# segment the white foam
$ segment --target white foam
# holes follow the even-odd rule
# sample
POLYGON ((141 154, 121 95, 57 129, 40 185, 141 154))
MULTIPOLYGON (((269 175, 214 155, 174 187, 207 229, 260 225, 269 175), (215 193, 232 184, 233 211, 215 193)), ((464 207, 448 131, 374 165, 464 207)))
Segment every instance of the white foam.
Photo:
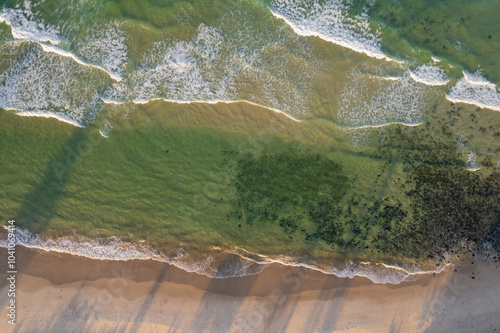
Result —
MULTIPOLYGON (((120 241, 116 238, 111 238, 108 242, 104 243, 99 240, 94 240, 82 238, 82 241, 76 242, 68 238, 42 240, 40 235, 34 234, 25 229, 20 228, 16 228, 16 237, 17 243, 26 247, 50 251, 79 255, 93 259, 112 260, 116 260, 151 259, 156 257, 157 253, 145 246, 141 247, 120 241)), ((0 246, 7 247, 6 240, 0 240, 0 246)))
POLYGON ((381 51, 380 42, 380 38, 377 32, 372 32, 371 30, 367 12, 371 2, 369 1, 363 12, 355 17, 348 17, 349 6, 345 1, 339 0, 315 1, 295 0, 272 0, 270 4, 270 11, 276 18, 283 19, 299 36, 315 36, 333 43, 367 55, 374 58, 392 60, 381 51))
MULTIPOLYGON (((249 47, 247 35, 238 35, 241 40, 234 40, 235 36, 225 37, 220 34, 219 30, 202 24, 198 27, 198 32, 191 41, 160 41, 145 56, 144 63, 138 71, 133 72, 126 84, 113 72, 99 65, 90 64, 73 54, 53 45, 43 44, 32 45, 30 54, 15 60, 4 76, 6 85, 0 88, 0 106, 17 108, 22 110, 42 112, 47 111, 55 112, 63 109, 67 113, 83 115, 86 111, 81 108, 83 100, 79 94, 64 94, 76 83, 66 82, 58 84, 61 78, 72 80, 70 73, 54 74, 63 70, 61 66, 68 68, 73 67, 70 72, 85 72, 95 68, 116 80, 110 84, 104 80, 94 86, 90 84, 93 80, 82 79, 76 84, 85 86, 82 90, 94 90, 99 100, 86 109, 96 113, 100 103, 119 105, 133 100, 138 103, 159 98, 172 102, 231 103, 243 102, 264 108, 285 115, 295 121, 299 121, 294 115, 305 113, 308 90, 314 76, 311 70, 314 66, 295 56, 293 61, 299 62, 288 68, 283 60, 287 57, 274 39, 260 41, 247 53, 241 52, 241 46, 249 47), (102 92, 94 88, 108 84, 106 89, 102 92), (37 83, 28 87, 28 77, 37 83), (75 62, 74 67, 60 57, 75 62), (57 92, 54 85, 60 88, 57 92), (227 42, 223 38, 231 38, 227 42), (45 54, 39 53, 40 48, 45 54), (80 100, 82 103, 73 103, 80 100)), ((120 60, 115 64, 109 65, 119 72, 125 64, 126 48, 118 47, 120 60)), ((124 39, 117 38, 118 27, 114 26, 111 33, 106 32, 98 44, 107 38, 121 45, 124 39)), ((80 116, 75 116, 74 121, 82 123, 80 116)), ((84 46, 78 46, 76 50, 83 50, 84 46)), ((294 34, 290 33, 291 38, 297 38, 294 34)), ((301 50, 293 50, 299 54, 301 50)))
POLYGON ((245 100, 207 100, 203 101, 199 100, 183 101, 175 100, 160 98, 155 98, 148 100, 132 100, 136 104, 146 104, 156 100, 160 100, 171 103, 184 104, 204 103, 207 104, 217 104, 221 103, 226 104, 245 103, 272 111, 283 115, 296 122, 301 122, 302 120, 297 119, 291 116, 280 110, 245 100))
POLYGON ((411 78, 416 81, 430 86, 437 86, 446 85, 449 81, 449 79, 442 69, 438 67, 430 65, 423 65, 418 67, 413 70, 408 71, 411 78))
POLYGON ((366 74, 364 74, 362 75, 370 78, 374 78, 379 80, 394 81, 400 81, 405 79, 402 77, 392 76, 374 75, 366 74))
POLYGON ((118 81, 118 82, 122 80, 122 78, 116 74, 99 65, 96 65, 88 63, 82 60, 70 52, 64 50, 54 45, 40 44, 41 47, 45 52, 49 52, 57 54, 61 56, 69 58, 81 65, 93 68, 95 68, 104 72, 110 76, 113 80, 118 81))
POLYGON ((466 170, 474 172, 480 170, 479 164, 477 160, 477 156, 475 152, 468 146, 467 140, 460 138, 457 143, 457 150, 458 154, 462 156, 465 160, 465 168, 466 170))
POLYGON ((128 59, 128 50, 125 41, 125 34, 121 29, 119 23, 115 22, 111 22, 105 26, 95 30, 90 31, 84 36, 84 40, 79 42, 75 47, 77 54, 88 60, 92 63, 101 65, 96 67, 106 71, 115 81, 121 81, 122 77, 127 65, 128 59))
MULTIPOLYGON (((255 41, 248 28, 240 27, 245 25, 244 18, 233 12, 240 24, 223 36, 221 29, 200 25, 197 33, 191 41, 159 41, 146 54, 139 69, 131 74, 131 83, 132 99, 137 102, 146 101, 160 98, 171 101, 184 102, 195 102, 244 101, 295 117, 307 112, 307 99, 314 74, 312 70, 314 66, 297 57, 293 57, 294 65, 290 66, 290 57, 272 35, 255 41)), ((297 38, 294 34, 290 34, 290 39, 297 38)))
POLYGON ((18 111, 15 115, 22 116, 35 117, 50 118, 54 118, 58 120, 72 125, 78 127, 83 127, 83 125, 76 121, 72 119, 69 119, 60 114, 54 112, 46 111, 42 112, 30 111, 18 111))
POLYGON ((104 123, 102 127, 103 128, 99 130, 99 132, 104 138, 108 138, 110 134, 112 131, 112 124, 110 119, 108 118, 104 123))
POLYGON ((463 71, 464 79, 466 81, 470 84, 472 85, 479 86, 484 86, 492 88, 497 88, 495 87, 497 86, 490 82, 482 75, 482 71, 480 70, 473 74, 466 71, 463 71))
POLYGON ((92 71, 85 67, 80 66, 69 59, 57 56, 42 51, 38 44, 23 43, 17 46, 17 57, 11 60, 9 69, 0 74, 0 107, 21 110, 26 115, 39 115, 46 114, 50 117, 57 117, 76 124, 83 124, 94 119, 102 103, 99 97, 99 90, 104 88, 106 82, 100 72, 92 71))
POLYGON ((0 23, 5 23, 11 26, 12 34, 15 39, 19 39, 28 40, 40 43, 44 42, 48 42, 57 46, 61 41, 59 31, 53 27, 47 26, 42 22, 37 20, 35 15, 31 9, 32 5, 30 1, 24 1, 24 9, 17 8, 15 9, 3 7, 0 13, 0 23))
MULTIPOLYGON (((33 234, 26 229, 15 228, 17 244, 29 248, 75 255, 98 260, 128 261, 133 260, 151 260, 163 262, 173 265, 187 271, 215 278, 226 278, 258 274, 266 267, 272 263, 276 263, 288 266, 301 267, 314 270, 344 278, 365 277, 378 284, 398 284, 410 278, 420 275, 439 273, 449 265, 444 265, 437 269, 425 271, 420 269, 415 265, 411 267, 402 267, 388 264, 367 262, 355 263, 351 261, 338 268, 322 269, 310 264, 298 262, 291 257, 281 256, 273 259, 263 255, 254 255, 242 249, 235 248, 235 250, 229 253, 231 257, 226 257, 222 264, 215 261, 212 255, 207 255, 206 259, 201 261, 193 261, 188 253, 181 248, 177 248, 171 258, 141 242, 137 243, 122 242, 118 237, 110 237, 104 240, 98 239, 90 239, 80 236, 43 240, 40 235, 33 234), (258 256, 260 261, 250 258, 258 256)), ((0 247, 8 248, 7 239, 0 239, 0 247)))
MULTIPOLYGON (((151 260, 163 262, 173 265, 186 271, 217 278, 232 277, 249 275, 258 273, 268 265, 245 260, 234 253, 234 260, 224 262, 225 267, 219 266, 216 268, 212 267, 213 259, 210 255, 204 261, 198 262, 193 262, 188 254, 181 248, 176 249, 174 257, 167 257, 161 253, 146 244, 123 242, 118 237, 110 237, 106 239, 90 239, 80 236, 43 240, 40 235, 34 234, 25 229, 19 228, 15 229, 17 245, 21 245, 25 247, 47 251, 70 254, 97 260, 111 260, 118 261, 141 260, 151 260)), ((0 247, 8 248, 8 244, 7 239, 0 239, 0 247)))
POLYGON ((129 90, 126 84, 122 81, 123 82, 113 82, 106 90, 101 97, 104 103, 109 104, 114 104, 119 105, 124 103, 132 98, 132 94, 129 90))
POLYGON ((477 160, 477 156, 475 153, 471 152, 470 151, 467 155, 466 161, 465 166, 466 164, 466 170, 471 171, 478 171, 480 168, 477 160))
POLYGON ((380 284, 398 284, 411 278, 421 275, 440 273, 450 265, 444 265, 435 270, 423 271, 416 266, 409 268, 405 268, 393 265, 389 265, 381 263, 368 263, 370 262, 355 263, 351 261, 347 267, 341 268, 332 268, 331 273, 339 277, 344 277, 353 278, 357 276, 369 278, 373 283, 380 284))
MULTIPOLYGON (((106 99, 102 97, 101 96, 101 100, 106 104, 119 105, 125 104, 125 102, 119 101, 117 101, 106 99)), ((140 104, 146 104, 144 103, 137 103, 140 104)))
POLYGON ((485 108, 497 111, 500 111, 500 94, 496 85, 486 80, 480 71, 473 74, 463 71, 464 77, 459 80, 451 89, 446 96, 448 100, 454 103, 463 103, 475 105, 481 108, 485 108))
POLYGON ((357 129, 376 128, 380 128, 388 126, 397 125, 401 125, 409 127, 414 127, 419 126, 423 124, 423 122, 418 123, 414 124, 413 123, 395 122, 389 122, 391 123, 387 123, 378 125, 365 125, 361 126, 349 127, 344 126, 343 128, 346 129, 352 129, 356 130, 357 129))
POLYGON ((221 49, 221 37, 217 29, 201 25, 198 30, 198 35, 191 41, 163 41, 157 42, 144 58, 142 68, 134 73, 131 78, 135 95, 134 100, 147 100, 163 96, 169 99, 182 100, 210 100, 234 94, 234 75, 230 73, 224 77, 217 78, 216 82, 209 77, 206 72, 214 66, 221 49), (203 42, 198 46, 198 40, 203 42))
POLYGON ((113 80, 122 81, 121 73, 123 72, 126 63, 127 51, 124 41, 124 37, 116 24, 110 24, 111 28, 103 31, 93 31, 92 40, 86 46, 81 48, 81 51, 91 59, 98 58, 94 61, 103 65, 92 64, 81 59, 75 55, 57 46, 61 44, 60 32, 54 28, 45 26, 45 24, 37 20, 35 15, 31 10, 32 5, 30 1, 24 1, 24 9, 3 8, 0 14, 0 23, 5 23, 11 26, 12 30, 12 34, 15 39, 31 41, 39 44, 44 51, 54 53, 71 59, 81 65, 95 68, 106 72, 113 80))
MULTIPOLYGON (((199 25, 197 32, 191 40, 169 40, 163 37, 148 50, 133 72, 127 73, 128 52, 125 41, 125 35, 117 22, 103 23, 99 19, 91 30, 71 41, 73 51, 69 52, 66 48, 47 43, 47 39, 26 37, 28 41, 36 42, 44 52, 66 58, 87 69, 98 69, 116 81, 111 83, 104 92, 99 91, 99 103, 112 104, 121 104, 133 100, 139 101, 160 98, 175 101, 243 101, 285 114, 294 119, 308 111, 308 95, 314 80, 315 64, 303 59, 307 46, 302 44, 290 50, 282 45, 299 38, 292 32, 273 34, 267 34, 258 39, 254 38, 257 27, 246 11, 238 11, 239 5, 235 5, 220 23, 224 28, 210 27, 204 24, 199 25), (122 77, 126 79, 126 84, 122 84, 122 77)), ((50 110, 49 105, 32 105, 9 103, 2 103, 0 94, 0 106, 11 106, 24 110, 38 109, 39 111, 50 110)), ((78 31, 72 31, 74 25, 61 23, 67 36, 73 36, 78 31)), ((54 63, 40 64, 41 72, 49 72, 54 63)), ((66 104, 70 104, 74 96, 67 96, 66 104)), ((24 76, 20 71, 16 76, 24 76)))
POLYGON ((408 75, 400 77, 396 80, 387 80, 375 75, 368 76, 358 72, 354 71, 348 74, 346 83, 339 96, 339 108, 337 116, 338 122, 342 127, 353 128, 376 128, 398 123, 407 126, 419 126, 423 121, 423 117, 424 111, 431 99, 431 88, 414 81, 408 75))

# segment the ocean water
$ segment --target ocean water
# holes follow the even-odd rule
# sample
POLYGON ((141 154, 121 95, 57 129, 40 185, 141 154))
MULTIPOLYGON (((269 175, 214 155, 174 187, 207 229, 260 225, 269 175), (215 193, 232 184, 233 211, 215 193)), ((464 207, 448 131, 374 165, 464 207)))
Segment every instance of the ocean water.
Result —
POLYGON ((434 272, 453 260, 453 254, 473 251, 488 255, 499 246, 500 91, 499 86, 500 20, 493 14, 500 12, 499 1, 484 1, 288 0, 196 1, 0 0, 0 214, 4 222, 14 217, 23 231, 23 244, 89 255, 89 244, 104 244, 106 250, 91 256, 102 259, 150 258, 179 263, 200 273, 218 277, 255 273, 272 261, 304 265, 342 276, 364 275, 379 283, 396 283, 422 272, 434 272))

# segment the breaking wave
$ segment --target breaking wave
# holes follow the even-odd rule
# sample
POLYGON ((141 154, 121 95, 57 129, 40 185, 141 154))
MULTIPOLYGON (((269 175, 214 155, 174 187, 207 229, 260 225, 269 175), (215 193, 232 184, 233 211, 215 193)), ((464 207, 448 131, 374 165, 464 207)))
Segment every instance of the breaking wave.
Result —
MULTIPOLYGON (((144 101, 161 98, 178 102, 212 101, 247 102, 296 117, 307 113, 307 100, 316 71, 314 63, 309 63, 301 57, 307 53, 307 46, 303 45, 294 49, 292 54, 281 43, 298 38, 292 33, 276 36, 270 35, 260 39, 253 39, 250 21, 242 27, 233 23, 245 21, 245 13, 234 11, 224 17, 220 24, 225 26, 225 30, 201 24, 192 38, 187 40, 176 40, 163 36, 131 66, 125 39, 126 35, 118 22, 97 24, 85 34, 72 38, 66 30, 63 40, 58 30, 43 25, 31 11, 31 1, 26 1, 23 9, 3 8, 0 19, 13 27, 13 36, 25 49, 27 44, 32 51, 30 55, 20 54, 13 58, 9 67, 0 77, 5 82, 2 88, 6 93, 0 92, 0 107, 11 108, 32 112, 58 112, 62 110, 74 121, 82 123, 82 107, 95 113, 100 111, 99 104, 104 101, 118 104, 130 101, 144 101), (91 101, 82 101, 82 95, 74 90, 69 92, 67 87, 75 87, 66 80, 72 74, 61 72, 68 67, 77 68, 79 72, 93 73, 97 70, 105 74, 96 85, 96 79, 88 79, 88 75, 81 75, 81 91, 94 89, 93 105, 82 105, 91 101), (16 81, 28 82, 28 77, 33 79, 32 87, 23 87, 22 91, 9 83, 16 81), (32 94, 36 84, 43 79, 49 87, 39 88, 48 94, 43 97, 40 90, 32 94), (59 75, 62 79, 58 92, 50 87, 57 84, 59 75), (29 66, 27 73, 19 70, 20 64, 29 66), (239 27, 228 32, 226 26, 239 27), (38 71, 35 76, 36 68, 30 65, 36 61, 38 71), (49 71, 61 73, 46 75, 49 71), (70 106, 76 106, 72 112, 70 106)), ((1 52, 13 52, 9 47, 1 52)))
POLYGON ((380 38, 377 33, 371 30, 367 12, 373 1, 369 1, 362 12, 354 16, 349 16, 348 12, 350 8, 346 2, 341 0, 314 1, 296 0, 274 0, 270 2, 270 11, 276 17, 284 20, 299 36, 315 36, 335 44, 342 46, 378 59, 390 59, 381 51, 380 38))
POLYGON ((118 22, 112 22, 97 30, 94 30, 85 35, 84 40, 79 40, 75 47, 77 53, 86 59, 87 63, 100 64, 98 67, 105 71, 116 81, 121 81, 125 73, 128 63, 128 49, 125 43, 125 35, 118 22))
MULTIPOLYGON (((170 100, 162 98, 156 98, 148 100, 134 100, 133 102, 136 104, 146 104, 150 102, 158 100, 170 103, 185 104, 194 104, 198 103, 207 104, 218 104, 220 103, 225 104, 229 104, 244 103, 248 104, 269 110, 283 115, 292 120, 296 122, 301 122, 302 120, 297 119, 280 110, 270 107, 252 102, 245 100, 208 100, 202 101, 198 100, 184 101, 174 100, 170 100)), ((111 104, 120 104, 120 102, 102 100, 106 103, 111 104)))
POLYGON ((463 103, 475 105, 481 108, 488 108, 496 111, 500 111, 500 93, 498 88, 495 84, 488 82, 484 76, 483 76, 481 71, 477 71, 476 73, 472 74, 464 70, 463 76, 451 89, 446 96, 448 100, 454 103, 463 103))
POLYGON ((6 109, 13 109, 22 111, 27 115, 56 115, 68 121, 82 125, 94 119, 100 109, 101 101, 99 91, 104 89, 107 83, 100 72, 80 66, 68 58, 62 57, 56 54, 44 52, 38 44, 24 42, 19 44, 17 48, 17 57, 11 61, 10 66, 6 71, 0 74, 0 107, 6 109))
POLYGON ((437 86, 446 85, 449 81, 449 79, 442 69, 438 67, 429 65, 423 65, 418 67, 413 70, 409 70, 409 74, 413 80, 431 86, 437 86))
POLYGON ((430 101, 429 96, 432 96, 430 88, 413 80, 408 76, 404 76, 394 79, 389 79, 374 75, 367 75, 354 71, 348 74, 346 84, 340 93, 339 100, 338 121, 342 126, 350 128, 357 128, 380 127, 397 123, 409 126, 416 126, 423 122, 424 113, 430 101))
POLYGON ((12 34, 15 39, 19 39, 28 40, 40 43, 44 42, 48 42, 54 45, 58 45, 61 41, 60 32, 55 28, 45 24, 40 20, 38 20, 35 14, 32 10, 32 3, 29 1, 24 1, 24 9, 19 8, 15 9, 9 8, 3 8, 0 12, 0 23, 4 23, 10 26, 12 30, 12 34))
POLYGON ((130 80, 132 88, 133 100, 140 101, 162 98, 166 100, 182 102, 209 101, 238 101, 243 100, 272 109, 281 111, 291 116, 298 116, 307 113, 307 99, 314 75, 314 65, 308 64, 302 59, 295 59, 291 64, 286 51, 277 40, 260 41, 255 45, 248 45, 248 31, 233 31, 229 34, 223 33, 221 29, 201 24, 194 38, 188 41, 180 40, 175 41, 163 40, 159 41, 146 53, 138 69, 131 74, 130 80))
POLYGON ((117 81, 121 81, 127 55, 127 49, 124 43, 125 38, 117 23, 110 24, 104 29, 92 31, 85 42, 81 41, 77 44, 78 51, 86 60, 82 59, 78 56, 60 47, 62 41, 61 32, 56 28, 46 25, 41 21, 37 19, 36 15, 32 11, 32 3, 29 1, 24 1, 24 9, 3 8, 0 14, 0 23, 5 23, 11 26, 13 39, 28 41, 36 43, 40 45, 43 51, 55 53, 61 56, 70 58, 77 63, 81 65, 96 68, 105 72, 113 79, 117 81))
MULTIPOLYGON (((207 256, 202 260, 194 260, 183 248, 176 248, 167 256, 146 244, 123 242, 118 237, 112 237, 105 239, 90 239, 80 236, 43 240, 40 235, 34 234, 25 229, 16 228, 16 236, 17 244, 29 248, 71 254, 99 260, 115 260, 119 261, 136 260, 153 260, 168 263, 189 272, 205 275, 214 278, 223 278, 238 277, 257 274, 271 264, 275 263, 290 266, 298 266, 343 278, 365 277, 377 284, 397 284, 414 278, 419 275, 438 273, 448 266, 444 265, 434 270, 421 270, 416 265, 412 267, 402 267, 380 263, 359 262, 347 261, 335 267, 324 267, 320 268, 311 264, 299 262, 293 258, 283 256, 272 258, 257 254, 252 254, 242 249, 236 248, 231 251, 223 251, 217 248, 212 249, 213 254, 207 256)), ((0 239, 0 246, 7 248, 8 244, 7 239, 0 239)))

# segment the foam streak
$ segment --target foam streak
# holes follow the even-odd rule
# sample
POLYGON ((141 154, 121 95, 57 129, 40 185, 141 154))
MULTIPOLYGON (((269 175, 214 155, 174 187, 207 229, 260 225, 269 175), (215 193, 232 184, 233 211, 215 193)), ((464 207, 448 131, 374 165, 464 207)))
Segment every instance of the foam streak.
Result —
MULTIPOLYGON (((133 102, 136 104, 146 104, 150 102, 159 100, 171 103, 184 104, 191 104, 195 103, 208 104, 217 104, 221 103, 226 104, 245 103, 272 111, 283 115, 296 122, 301 122, 302 120, 297 119, 291 116, 280 110, 270 107, 245 100, 233 100, 235 101, 227 100, 213 100, 203 101, 199 100, 185 101, 174 100, 162 98, 152 98, 154 99, 142 100, 134 100, 133 102)), ((113 101, 108 103, 114 103, 113 101)))

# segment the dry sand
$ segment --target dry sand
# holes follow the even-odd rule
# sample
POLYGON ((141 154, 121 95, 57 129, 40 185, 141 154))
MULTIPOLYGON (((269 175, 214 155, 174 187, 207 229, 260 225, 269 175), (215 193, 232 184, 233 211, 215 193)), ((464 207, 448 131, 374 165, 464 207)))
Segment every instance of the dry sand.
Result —
POLYGON ((151 261, 137 260, 124 262, 95 260, 64 254, 34 250, 18 247, 16 257, 18 268, 16 287, 17 323, 15 327, 7 324, 6 249, 0 249, 0 332, 246 332, 491 332, 500 331, 500 271, 496 263, 483 262, 451 269, 439 274, 420 277, 415 281, 392 285, 373 284, 366 278, 340 278, 301 268, 272 265, 256 276, 225 279, 213 279, 184 271, 173 266, 151 261))

